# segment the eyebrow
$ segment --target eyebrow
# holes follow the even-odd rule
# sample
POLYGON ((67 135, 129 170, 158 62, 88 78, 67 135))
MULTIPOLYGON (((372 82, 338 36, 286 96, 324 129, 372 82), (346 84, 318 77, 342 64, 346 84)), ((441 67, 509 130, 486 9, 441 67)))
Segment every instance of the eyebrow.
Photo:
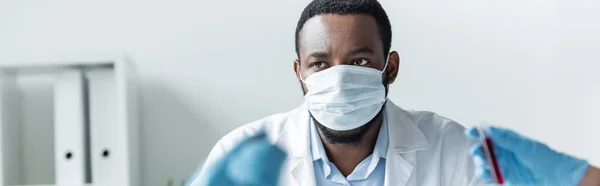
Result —
MULTIPOLYGON (((367 47, 361 47, 356 49, 355 49, 350 52, 351 55, 362 54, 366 53, 367 54, 371 54, 375 53, 371 48, 367 47)), ((324 52, 313 52, 309 54, 310 57, 319 58, 326 58, 330 55, 324 52)))
POLYGON ((372 54, 375 52, 370 48, 368 47, 361 47, 356 49, 355 49, 350 52, 350 54, 354 55, 363 53, 372 54))
POLYGON ((319 58, 327 58, 329 55, 327 53, 323 52, 313 52, 309 54, 310 57, 319 58))

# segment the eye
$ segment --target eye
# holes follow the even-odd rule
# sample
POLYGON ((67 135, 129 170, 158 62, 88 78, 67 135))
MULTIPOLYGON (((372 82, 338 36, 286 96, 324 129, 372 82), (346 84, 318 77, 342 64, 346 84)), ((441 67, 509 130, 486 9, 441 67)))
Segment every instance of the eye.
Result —
POLYGON ((324 62, 314 62, 310 64, 309 67, 312 68, 321 69, 327 66, 328 65, 324 62))
POLYGON ((358 59, 353 60, 353 62, 352 62, 354 65, 363 66, 367 65, 371 62, 368 59, 360 58, 358 59))

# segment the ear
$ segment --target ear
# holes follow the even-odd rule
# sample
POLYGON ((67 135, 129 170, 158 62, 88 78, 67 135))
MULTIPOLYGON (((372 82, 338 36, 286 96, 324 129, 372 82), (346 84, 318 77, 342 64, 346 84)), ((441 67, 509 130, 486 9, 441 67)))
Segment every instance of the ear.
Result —
POLYGON ((395 80, 398 74, 400 59, 400 58, 397 52, 395 51, 393 51, 389 53, 388 66, 386 70, 387 72, 387 82, 388 84, 392 84, 395 80))
POLYGON ((297 59, 295 59, 294 62, 294 70, 298 81, 301 81, 301 77, 300 73, 301 73, 300 69, 301 69, 300 65, 300 61, 297 59))

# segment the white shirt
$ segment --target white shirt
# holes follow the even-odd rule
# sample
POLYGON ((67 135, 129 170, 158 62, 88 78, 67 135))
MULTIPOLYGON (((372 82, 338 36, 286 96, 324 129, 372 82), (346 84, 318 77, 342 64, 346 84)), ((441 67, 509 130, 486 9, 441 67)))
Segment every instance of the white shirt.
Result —
MULTIPOLYGON (((464 127, 451 120, 430 112, 404 110, 388 100, 385 107, 385 112, 387 120, 389 142, 385 159, 384 186, 457 186, 478 185, 482 184, 473 179, 474 169, 471 159, 468 155, 467 150, 474 142, 469 140, 463 135, 464 127)), ((286 186, 317 186, 314 162, 311 151, 309 113, 303 105, 298 108, 288 112, 270 116, 237 128, 218 141, 210 153, 200 173, 199 179, 206 174, 206 170, 228 152, 237 144, 251 136, 264 132, 269 141, 283 149, 287 154, 287 158, 282 166, 279 179, 279 185, 286 186)), ((197 179, 190 185, 195 186, 203 186, 202 180, 197 179)))
POLYGON ((387 153, 388 143, 388 133, 386 121, 384 113, 380 128, 376 140, 373 153, 359 163, 353 171, 346 178, 333 163, 329 161, 321 139, 314 123, 310 120, 311 149, 313 160, 316 183, 320 186, 364 186, 383 185, 385 176, 385 157, 387 153))

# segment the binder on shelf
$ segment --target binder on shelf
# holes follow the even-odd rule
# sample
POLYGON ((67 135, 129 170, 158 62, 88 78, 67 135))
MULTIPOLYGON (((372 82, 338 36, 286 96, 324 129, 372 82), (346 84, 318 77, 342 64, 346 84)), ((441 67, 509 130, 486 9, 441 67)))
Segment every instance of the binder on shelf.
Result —
POLYGON ((86 76, 88 81, 90 110, 90 117, 91 131, 90 135, 91 139, 92 167, 92 173, 95 185, 118 185, 118 177, 127 175, 122 172, 125 170, 126 163, 118 162, 123 160, 122 154, 118 154, 122 150, 122 146, 119 146, 119 139, 123 131, 119 129, 119 122, 117 117, 116 94, 116 85, 114 79, 114 74, 112 69, 91 69, 86 71, 86 76))
POLYGON ((89 144, 89 140, 86 135, 88 130, 86 115, 86 84, 81 69, 65 69, 58 73, 54 86, 54 122, 55 154, 55 167, 56 185, 65 186, 80 186, 92 182, 89 169, 89 156, 88 152, 89 144))
POLYGON ((117 102, 117 90, 114 73, 113 69, 90 69, 85 73, 89 83, 89 93, 91 132, 92 150, 92 171, 95 185, 105 185, 124 186, 128 185, 125 181, 128 174, 127 153, 126 145, 121 143, 125 141, 126 134, 126 130, 122 128, 123 124, 119 119, 119 110, 117 102))
POLYGON ((139 186, 139 130, 138 121, 136 88, 134 82, 132 69, 126 61, 116 61, 111 67, 93 68, 85 70, 86 79, 88 80, 91 139, 92 167, 92 175, 94 185, 129 186, 139 186))

